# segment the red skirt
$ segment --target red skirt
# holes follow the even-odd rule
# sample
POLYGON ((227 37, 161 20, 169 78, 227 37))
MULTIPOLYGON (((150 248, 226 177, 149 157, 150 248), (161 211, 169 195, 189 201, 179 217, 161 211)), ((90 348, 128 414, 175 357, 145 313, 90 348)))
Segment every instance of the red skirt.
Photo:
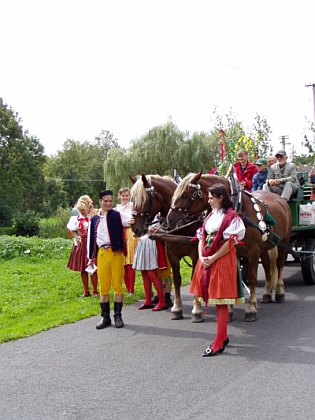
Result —
MULTIPOLYGON (((211 270, 210 281, 208 291, 210 302, 222 299, 238 299, 237 274, 237 260, 235 246, 229 252, 214 263, 211 270)), ((190 293, 197 297, 201 297, 203 295, 202 290, 202 276, 203 268, 199 259, 198 260, 194 272, 189 290, 190 293)))
POLYGON ((71 253, 68 262, 67 266, 70 270, 78 272, 84 272, 87 266, 88 266, 87 249, 87 236, 85 235, 81 237, 81 245, 79 246, 73 245, 71 253))

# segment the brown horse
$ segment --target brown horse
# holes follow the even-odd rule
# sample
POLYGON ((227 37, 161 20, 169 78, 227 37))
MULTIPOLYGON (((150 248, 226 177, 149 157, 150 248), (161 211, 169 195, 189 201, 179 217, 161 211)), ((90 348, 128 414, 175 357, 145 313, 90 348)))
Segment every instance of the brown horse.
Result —
MULTIPOLYGON (((130 180, 134 184, 131 190, 131 198, 133 205, 133 216, 135 223, 131 226, 135 236, 139 237, 147 233, 148 229, 154 218, 159 212, 165 220, 170 207, 173 195, 176 189, 177 185, 171 178, 157 175, 143 175, 137 179, 129 176, 130 180)), ((173 273, 174 295, 174 304, 171 310, 174 320, 183 318, 180 294, 181 279, 180 270, 180 259, 186 256, 191 257, 193 270, 196 264, 198 257, 198 241, 191 242, 182 238, 195 236, 195 232, 201 225, 201 219, 198 215, 196 217, 176 232, 176 236, 172 235, 160 236, 160 239, 166 240, 166 249, 173 273)), ((195 316, 193 311, 193 322, 198 322, 202 321, 197 310, 195 316)), ((200 307, 200 303, 198 300, 193 307, 200 307)))
MULTIPOLYGON (((247 279, 250 292, 249 304, 245 316, 245 321, 255 321, 257 317, 257 302, 256 295, 257 271, 260 257, 265 272, 266 280, 266 287, 263 297, 263 303, 271 302, 272 287, 276 288, 276 302, 284 302, 284 286, 282 274, 287 252, 283 247, 278 246, 278 253, 276 261, 277 271, 276 285, 272 283, 270 264, 271 258, 268 251, 275 247, 275 241, 271 242, 269 238, 276 238, 282 241, 285 245, 289 244, 292 226, 292 216, 287 202, 278 195, 264 191, 255 191, 252 195, 240 190, 238 194, 241 205, 240 213, 245 223, 246 233, 242 244, 237 245, 237 251, 239 256, 247 260, 247 279), (276 223, 269 229, 265 219, 269 212, 276 223)), ((194 213, 199 213, 207 207, 208 188, 212 185, 219 182, 224 184, 229 192, 231 186, 228 178, 212 175, 202 175, 202 171, 197 174, 189 174, 179 184, 174 194, 170 212, 167 217, 169 228, 180 226, 187 217, 192 217, 194 213), (198 191, 197 198, 193 198, 198 191)))

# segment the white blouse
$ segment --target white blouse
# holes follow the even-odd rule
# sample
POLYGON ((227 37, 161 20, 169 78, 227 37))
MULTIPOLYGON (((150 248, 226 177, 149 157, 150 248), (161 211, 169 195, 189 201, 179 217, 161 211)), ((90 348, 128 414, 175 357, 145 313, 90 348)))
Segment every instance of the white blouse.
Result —
POLYGON ((129 215, 131 218, 132 208, 132 202, 129 202, 124 205, 120 204, 117 204, 116 209, 117 207, 117 211, 121 212, 119 213, 124 213, 129 215))
MULTIPOLYGON (((223 233, 224 240, 229 239, 231 235, 237 235, 239 240, 241 240, 244 238, 246 229, 244 224, 241 218, 237 217, 238 218, 233 219, 231 223, 223 233)), ((205 229, 208 234, 210 233, 217 232, 219 229, 223 220, 225 214, 222 209, 218 210, 213 210, 212 214, 207 221, 205 225, 205 229)), ((197 235, 200 240, 201 238, 201 229, 197 235)))
MULTIPOLYGON (((81 232, 79 227, 79 223, 80 219, 86 219, 80 214, 77 216, 71 216, 68 222, 67 227, 68 230, 77 232, 79 236, 80 234, 81 236, 81 232)), ((89 222, 85 221, 84 220, 83 226, 84 230, 86 230, 87 231, 89 226, 89 222)), ((77 247, 78 245, 76 238, 74 238, 74 243, 77 247)))

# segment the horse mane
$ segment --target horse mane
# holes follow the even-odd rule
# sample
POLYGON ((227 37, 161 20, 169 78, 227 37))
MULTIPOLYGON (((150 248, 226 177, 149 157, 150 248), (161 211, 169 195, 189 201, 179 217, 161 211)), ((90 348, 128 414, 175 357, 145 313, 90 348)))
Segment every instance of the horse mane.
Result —
MULTIPOLYGON (((135 208, 139 209, 144 207, 148 200, 148 196, 145 188, 143 184, 142 177, 140 176, 132 187, 130 191, 130 196, 133 203, 134 208, 135 208)), ((150 174, 152 175, 145 175, 148 182, 151 186, 153 181, 156 181, 164 183, 168 185, 176 183, 172 180, 172 178, 168 176, 167 175, 163 176, 157 175, 159 174, 154 175, 150 174)))
MULTIPOLYGON (((196 175, 196 173, 190 173, 184 178, 182 180, 178 185, 176 190, 175 191, 173 196, 172 203, 174 204, 176 200, 180 198, 188 187, 192 180, 196 175)), ((208 174, 205 174, 201 175, 200 180, 204 180, 211 179, 215 181, 216 182, 222 182, 222 177, 220 176, 208 174)))

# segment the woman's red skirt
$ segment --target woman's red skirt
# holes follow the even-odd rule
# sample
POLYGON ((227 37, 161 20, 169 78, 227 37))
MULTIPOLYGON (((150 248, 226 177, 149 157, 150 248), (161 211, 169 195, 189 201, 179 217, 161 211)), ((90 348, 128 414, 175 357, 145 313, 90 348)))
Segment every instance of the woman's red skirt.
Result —
POLYGON ((87 236, 85 235, 81 237, 81 245, 79 246, 73 245, 71 253, 68 262, 67 266, 70 270, 80 272, 84 272, 88 265, 87 250, 87 236))

